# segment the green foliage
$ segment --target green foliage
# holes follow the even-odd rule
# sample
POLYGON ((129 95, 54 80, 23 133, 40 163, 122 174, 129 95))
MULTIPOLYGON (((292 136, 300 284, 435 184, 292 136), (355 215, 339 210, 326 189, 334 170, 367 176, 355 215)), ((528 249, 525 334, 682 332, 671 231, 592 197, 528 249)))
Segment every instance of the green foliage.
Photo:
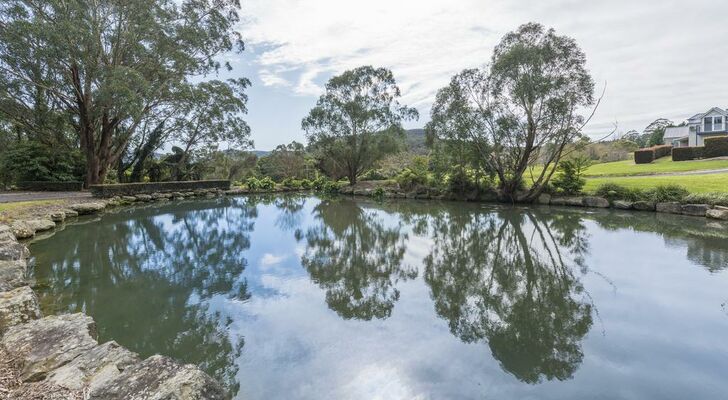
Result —
POLYGON ((380 200, 384 198, 385 194, 385 192, 384 188, 380 187, 377 187, 373 192, 373 197, 380 200))
POLYGON ((245 184, 250 191, 256 191, 260 189, 260 184, 259 180, 255 177, 248 177, 250 178, 246 179, 245 184))
POLYGON ((548 182, 551 169, 557 164, 565 146, 579 139, 584 120, 579 111, 594 104, 594 83, 586 67, 586 56, 572 38, 557 35, 553 29, 546 29, 537 23, 529 23, 506 35, 495 48, 490 68, 468 69, 453 77, 449 85, 438 92, 427 129, 431 136, 447 145, 460 145, 476 151, 484 170, 497 172, 499 180, 499 192, 503 198, 515 199, 524 183, 523 175, 527 168, 543 159, 545 173, 535 178, 532 186, 521 200, 532 200, 548 182))
POLYGON ((312 188, 313 186, 312 182, 308 179, 302 179, 300 182, 301 188, 305 190, 308 190, 312 188))
POLYGON ((427 157, 421 156, 415 156, 409 166, 409 167, 403 169, 395 178, 401 188, 409 190, 417 186, 424 186, 430 184, 428 160, 427 157))
POLYGON ((272 178, 268 177, 264 177, 258 181, 258 188, 262 190, 274 190, 276 185, 272 178))
POLYGON ((455 193, 462 193, 471 192, 478 189, 473 172, 470 170, 462 168, 452 168, 450 172, 446 175, 445 184, 449 191, 455 193))
POLYGON ((714 137, 710 138, 705 138, 704 157, 709 158, 719 157, 723 157, 728 156, 728 137, 714 137))
POLYGON ((591 163, 586 157, 579 157, 572 159, 560 161, 558 167, 558 174, 551 180, 551 184, 558 193, 573 195, 581 193, 586 181, 582 176, 591 163))
POLYGON ((337 182, 330 180, 323 176, 320 176, 314 180, 311 184, 311 188, 317 192, 328 193, 335 193, 339 191, 339 185, 337 182))
POLYGON ((82 181, 83 165, 83 159, 78 151, 65 151, 61 149, 50 148, 38 142, 20 142, 12 145, 0 154, 0 180, 5 186, 20 181, 82 181))
POLYGON ((280 145, 268 154, 258 160, 258 169, 261 175, 269 176, 275 180, 280 181, 289 178, 298 179, 311 177, 313 170, 313 166, 302 144, 295 141, 287 145, 280 145))
POLYGON ((366 181, 379 181, 388 179, 383 170, 379 169, 370 169, 365 173, 361 176, 361 180, 366 181))
POLYGON ((660 185, 644 191, 644 197, 649 200, 655 202, 680 202, 691 193, 685 188, 678 185, 660 185))
POLYGON ((415 119, 419 116, 415 109, 399 104, 400 91, 391 72, 387 69, 364 66, 343 73, 330 79, 326 85, 325 93, 319 98, 316 105, 302 122, 302 127, 319 162, 317 164, 322 171, 335 179, 345 175, 351 184, 355 184, 359 175, 372 167, 374 163, 387 154, 396 152, 404 136, 403 121, 415 119))
POLYGON ((644 196, 641 190, 629 188, 615 183, 604 183, 595 190, 595 195, 601 197, 607 198, 611 201, 617 200, 636 201, 641 200, 644 196))
POLYGON ((293 189, 297 190, 302 188, 302 181, 300 180, 290 178, 286 178, 281 182, 282 186, 288 189, 293 189))
MULTIPOLYGON (((0 109, 13 124, 20 125, 24 115, 32 114, 47 122, 26 124, 24 129, 42 125, 46 134, 54 119, 73 122, 78 143, 86 159, 86 183, 100 183, 132 142, 136 142, 144 126, 155 126, 158 119, 179 118, 196 115, 204 120, 205 114, 188 112, 187 104, 207 101, 216 97, 201 92, 211 88, 207 83, 191 84, 191 77, 208 75, 223 67, 218 55, 243 48, 240 34, 234 28, 239 21, 239 0, 199 0, 179 2, 162 0, 73 0, 5 0, 0 7, 0 89, 0 109)), ((226 131, 244 127, 226 105, 221 108, 214 104, 207 109, 212 117, 221 110, 225 113, 226 131)), ((221 123, 199 124, 207 133, 220 134, 221 123)), ((193 128, 183 124, 178 132, 186 136, 193 128)), ((245 135, 245 130, 239 130, 237 135, 245 135)), ((238 79, 236 85, 247 81, 238 79)))
POLYGON ((681 200, 682 202, 688 204, 706 204, 724 206, 728 206, 728 193, 692 193, 681 200))

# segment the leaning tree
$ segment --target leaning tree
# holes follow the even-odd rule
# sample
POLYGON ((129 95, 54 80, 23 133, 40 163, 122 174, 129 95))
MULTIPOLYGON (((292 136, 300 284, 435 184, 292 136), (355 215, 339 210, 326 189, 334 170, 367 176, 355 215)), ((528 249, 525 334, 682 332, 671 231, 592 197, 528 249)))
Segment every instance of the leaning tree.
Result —
POLYGON ((553 29, 545 29, 541 24, 529 23, 506 35, 496 47, 489 66, 478 69, 467 69, 453 77, 449 85, 439 91, 432 109, 428 132, 438 139, 451 142, 464 142, 476 149, 479 159, 485 167, 497 175, 500 199, 509 201, 531 201, 540 194, 554 173, 567 145, 580 137, 582 129, 588 119, 581 114, 584 109, 595 105, 593 81, 586 68, 586 57, 573 38, 557 35, 553 29), (531 182, 524 179, 524 172, 537 165, 542 166, 531 182))
POLYGON ((86 158, 86 184, 102 183, 109 170, 121 157, 138 128, 155 109, 168 105, 191 76, 206 76, 222 67, 218 57, 222 53, 243 48, 240 36, 233 28, 238 21, 239 0, 5 0, 0 5, 0 87, 14 89, 0 94, 3 99, 18 104, 17 113, 35 111, 32 95, 50 96, 52 101, 43 101, 41 105, 54 104, 64 111, 78 136, 80 147, 86 158), (23 98, 9 96, 17 93, 23 94, 23 98))
POLYGON ((356 183, 357 177, 385 155, 396 151, 404 133, 402 122, 419 118, 417 111, 399 103, 400 91, 390 70, 368 66, 363 66, 343 73, 330 79, 326 86, 325 92, 319 99, 316 105, 302 122, 302 128, 306 133, 309 143, 320 160, 319 165, 326 165, 326 170, 342 171, 352 185, 356 183))

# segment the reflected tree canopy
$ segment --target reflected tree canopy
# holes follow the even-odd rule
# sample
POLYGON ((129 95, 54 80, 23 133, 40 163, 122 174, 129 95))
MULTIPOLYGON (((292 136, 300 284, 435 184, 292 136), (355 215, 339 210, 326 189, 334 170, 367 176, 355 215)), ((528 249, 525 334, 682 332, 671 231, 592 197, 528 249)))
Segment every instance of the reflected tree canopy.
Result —
POLYGON ((161 353, 200 367, 226 384, 233 393, 239 390, 235 378, 238 369, 234 362, 242 350, 244 339, 230 337, 227 329, 232 320, 211 309, 212 298, 247 300, 250 296, 245 279, 241 278, 247 262, 242 253, 250 247, 249 233, 253 228, 257 212, 256 207, 238 198, 200 202, 181 203, 167 209, 158 206, 121 212, 104 218, 102 222, 69 227, 73 234, 63 234, 63 243, 53 240, 54 251, 42 250, 51 241, 35 244, 40 248, 37 264, 51 266, 37 269, 36 278, 45 289, 40 291, 45 307, 67 312, 86 312, 97 320, 101 342, 112 338, 106 332, 114 332, 113 339, 143 356, 161 353))
POLYGON ((370 320, 374 318, 383 319, 389 317, 401 294, 395 285, 400 281, 416 278, 417 270, 402 264, 406 248, 407 235, 403 233, 401 222, 388 228, 376 211, 359 207, 355 201, 345 199, 323 201, 314 208, 314 215, 319 224, 309 229, 305 235, 307 248, 301 262, 310 275, 313 281, 326 291, 326 301, 329 307, 345 319, 354 319, 370 320))
POLYGON ((592 325, 592 306, 579 280, 579 275, 587 270, 583 263, 588 242, 579 218, 541 219, 527 211, 517 212, 506 210, 502 212, 453 212, 432 220, 433 249, 425 259, 425 280, 430 287, 437 314, 447 320, 451 332, 465 342, 487 341, 493 355, 504 369, 522 381, 532 383, 553 379, 564 380, 571 378, 583 360, 581 342, 592 325))

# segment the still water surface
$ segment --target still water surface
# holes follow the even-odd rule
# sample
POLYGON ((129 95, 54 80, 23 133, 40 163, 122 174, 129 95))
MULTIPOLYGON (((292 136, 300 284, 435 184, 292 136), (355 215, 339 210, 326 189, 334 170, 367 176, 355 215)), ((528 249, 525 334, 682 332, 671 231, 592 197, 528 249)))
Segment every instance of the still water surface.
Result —
POLYGON ((324 199, 305 196, 259 196, 184 202, 126 209, 67 228, 32 246, 39 292, 46 313, 84 311, 96 319, 101 341, 114 340, 144 356, 159 353, 199 365, 244 399, 726 399, 728 385, 728 227, 696 218, 666 215, 411 201, 375 202, 342 198, 324 199))

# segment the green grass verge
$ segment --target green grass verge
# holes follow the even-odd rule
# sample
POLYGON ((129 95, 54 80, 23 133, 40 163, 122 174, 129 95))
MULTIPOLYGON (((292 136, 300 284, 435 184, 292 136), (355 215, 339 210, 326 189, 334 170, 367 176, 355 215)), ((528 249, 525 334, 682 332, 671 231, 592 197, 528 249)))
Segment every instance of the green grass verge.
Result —
POLYGON ((0 203, 0 212, 22 211, 20 210, 33 207, 60 203, 64 200, 59 199, 57 200, 44 200, 28 201, 18 202, 4 203, 0 203))
POLYGON ((615 183, 629 188, 642 189, 649 189, 661 185, 673 184, 682 186, 692 193, 728 193, 728 173, 717 173, 719 174, 697 175, 667 176, 622 177, 604 177, 588 178, 584 191, 590 193, 595 191, 597 187, 604 183, 615 183))
POLYGON ((630 176, 656 174, 705 170, 728 169, 728 160, 701 160, 673 162, 670 157, 663 157, 649 164, 635 164, 633 160, 627 160, 607 163, 595 164, 588 168, 585 172, 585 177, 610 176, 630 176))

